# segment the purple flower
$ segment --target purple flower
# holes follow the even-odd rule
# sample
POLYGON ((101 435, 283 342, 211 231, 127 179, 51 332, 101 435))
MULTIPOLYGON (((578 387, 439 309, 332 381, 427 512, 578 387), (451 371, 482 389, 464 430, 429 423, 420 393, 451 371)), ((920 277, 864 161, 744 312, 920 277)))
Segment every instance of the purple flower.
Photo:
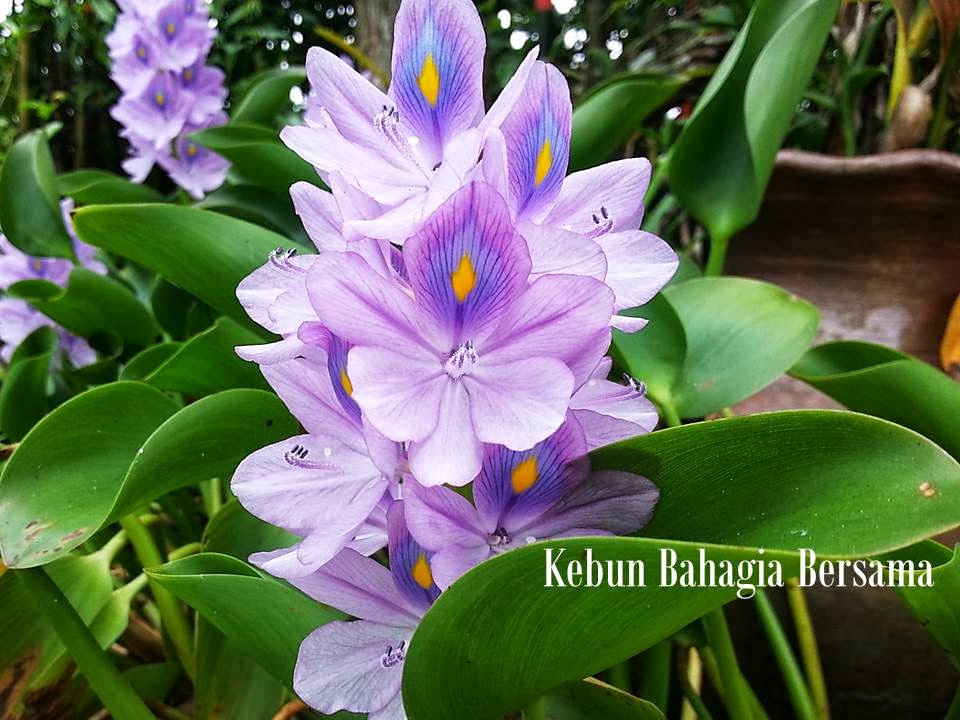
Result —
MULTIPOLYGON (((572 109, 567 82, 555 67, 538 61, 526 80, 526 86, 498 128, 487 131, 499 140, 487 143, 487 157, 500 156, 495 165, 506 169, 486 175, 510 201, 511 211, 530 247, 534 273, 568 272, 602 279, 615 293, 617 311, 645 304, 666 284, 675 272, 679 262, 672 248, 654 235, 638 230, 643 216, 643 198, 650 178, 650 162, 641 158, 614 162, 564 177, 568 166, 572 109)), ((644 321, 617 316, 613 324, 629 332, 641 329, 644 321)))
POLYGON ((588 380, 576 390, 570 402, 570 410, 584 431, 588 450, 593 450, 599 447, 650 432, 656 427, 659 417, 656 407, 647 399, 645 386, 629 377, 625 385, 608 380, 612 366, 611 358, 603 357, 588 380))
POLYGON ((573 391, 587 379, 608 346, 613 294, 601 283, 588 277, 542 276, 530 283, 530 259, 525 243, 514 231, 504 200, 491 187, 475 182, 454 195, 404 247, 403 258, 409 288, 376 272, 364 259, 354 253, 324 253, 311 266, 306 285, 313 308, 323 325, 350 344, 348 370, 354 389, 353 397, 369 423, 390 440, 409 443, 410 467, 415 477, 424 485, 467 484, 480 470, 483 443, 503 444, 518 450, 529 448, 555 431, 562 423, 573 391))
MULTIPOLYGON (((60 349, 68 358, 72 367, 83 367, 97 361, 96 353, 83 338, 72 335, 24 300, 7 297, 0 299, 0 342, 4 346, 0 350, 0 360, 8 363, 18 345, 37 329, 47 326, 56 329, 60 342, 60 349)), ((63 258, 34 257, 26 255, 0 234, 0 290, 5 290, 17 282, 28 280, 45 280, 65 288, 74 265, 70 260, 63 258)), ((99 274, 106 274, 107 270, 103 263, 96 258, 94 248, 82 242, 76 234, 72 220, 73 200, 68 198, 62 201, 61 206, 65 228, 73 243, 75 255, 83 267, 99 274)))
MULTIPOLYGON (((485 37, 479 16, 469 0, 404 0, 396 18, 391 87, 386 95, 332 53, 313 47, 308 54, 307 69, 312 88, 305 126, 286 128, 281 135, 285 143, 319 170, 330 186, 330 173, 368 196, 377 206, 358 216, 346 216, 345 233, 384 239, 400 244, 458 188, 481 175, 478 161, 484 144, 482 77, 485 37)), ((514 89, 519 88, 530 62, 522 64, 514 89)), ((508 91, 499 106, 508 102, 508 91)))
POLYGON ((403 471, 404 459, 399 446, 383 438, 362 420, 346 370, 347 350, 342 340, 322 331, 311 337, 306 356, 262 366, 264 376, 307 432, 254 452, 239 465, 232 479, 232 491, 251 513, 304 538, 296 546, 251 558, 273 573, 286 579, 311 573, 348 545, 369 554, 382 547, 383 533, 377 529, 382 502, 394 495, 403 471))
POLYGON ((352 615, 358 620, 333 622, 319 628, 306 638, 301 646, 294 675, 294 691, 309 705, 325 715, 344 710, 368 714, 369 720, 405 720, 401 694, 403 663, 415 629, 423 615, 440 592, 433 580, 430 553, 415 542, 404 524, 402 503, 393 503, 388 512, 390 569, 351 550, 345 550, 321 569, 310 575, 292 580, 293 584, 318 601, 352 615))
POLYGON ((424 488, 414 484, 405 487, 406 520, 415 539, 434 554, 430 561, 438 587, 445 588, 473 566, 494 555, 537 540, 559 537, 634 533, 649 521, 659 496, 656 487, 643 477, 621 472, 591 472, 584 433, 575 419, 569 418, 558 431, 529 450, 519 452, 500 446, 487 446, 484 450, 483 467, 473 486, 474 507, 462 496, 444 487, 424 488))
POLYGON ((223 109, 227 94, 222 70, 204 65, 215 33, 210 27, 206 4, 183 0, 154 3, 126 0, 120 3, 122 11, 107 41, 112 61, 112 76, 124 94, 110 113, 123 127, 121 134, 130 143, 131 155, 122 166, 135 182, 143 182, 158 162, 176 182, 198 200, 224 182, 228 165, 224 159, 200 147, 186 136, 198 130, 225 123, 227 119, 223 109))

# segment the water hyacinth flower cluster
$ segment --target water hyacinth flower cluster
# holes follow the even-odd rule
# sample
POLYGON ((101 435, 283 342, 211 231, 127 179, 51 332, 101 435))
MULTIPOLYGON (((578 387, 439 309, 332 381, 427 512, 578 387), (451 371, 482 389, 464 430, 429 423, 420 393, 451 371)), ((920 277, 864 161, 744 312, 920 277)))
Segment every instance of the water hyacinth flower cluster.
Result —
POLYGON ((470 0, 403 0, 396 22, 391 87, 386 94, 322 48, 310 51, 307 69, 312 88, 304 125, 285 129, 282 140, 316 167, 330 193, 306 182, 293 186, 291 195, 318 254, 279 249, 238 287, 238 297, 252 318, 281 339, 271 344, 238 348, 241 357, 258 363, 265 377, 303 426, 304 434, 253 453, 237 468, 231 487, 248 511, 301 537, 295 546, 253 555, 250 561, 358 620, 326 624, 304 640, 293 685, 304 701, 325 714, 347 709, 380 720, 405 718, 400 692, 403 660, 418 622, 437 596, 467 570, 493 556, 544 538, 635 533, 650 519, 659 493, 647 479, 627 473, 591 471, 589 450, 653 430, 658 416, 637 380, 611 381, 610 328, 639 332, 645 321, 620 314, 651 299, 675 273, 678 258, 663 241, 639 229, 650 166, 646 159, 626 159, 566 177, 572 117, 570 94, 562 74, 530 53, 492 107, 485 112, 482 96, 484 29, 470 0), (388 547, 389 570, 370 556, 388 547), (470 485, 472 501, 450 488, 470 485))
POLYGON ((227 123, 224 105, 227 95, 222 70, 205 64, 216 32, 210 25, 207 4, 202 0, 118 0, 121 10, 114 29, 107 39, 112 64, 112 78, 123 94, 110 113, 123 127, 122 136, 129 142, 131 155, 122 166, 135 182, 143 182, 156 164, 160 165, 177 184, 198 200, 223 183, 229 165, 225 159, 190 140, 190 133, 227 123))
MULTIPOLYGON (((31 334, 42 327, 53 327, 57 333, 61 352, 54 356, 54 364, 59 367, 61 356, 65 357, 72 367, 84 367, 97 361, 97 354, 84 338, 76 336, 59 326, 25 300, 13 297, 2 297, 0 301, 0 360, 8 364, 16 348, 31 334)), ((29 256, 17 248, 4 236, 0 233, 0 290, 6 291, 16 283, 29 280, 45 280, 65 288, 75 264, 67 258, 37 257, 29 256)), ((81 266, 100 275, 107 275, 107 268, 95 255, 95 249, 80 240, 75 231, 72 218, 74 203, 68 198, 61 201, 61 213, 66 230, 72 241, 74 253, 81 266)))

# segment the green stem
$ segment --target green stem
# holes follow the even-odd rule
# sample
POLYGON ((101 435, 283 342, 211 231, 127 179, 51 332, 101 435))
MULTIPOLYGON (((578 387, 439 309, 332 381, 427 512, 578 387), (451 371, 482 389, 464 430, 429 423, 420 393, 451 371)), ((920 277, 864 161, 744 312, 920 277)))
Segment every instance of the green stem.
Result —
POLYGON ((30 97, 31 38, 28 30, 20 33, 18 52, 18 92, 19 129, 21 133, 26 132, 30 127, 30 114, 28 105, 30 97))
POLYGON ((108 563, 112 562, 121 549, 126 546, 128 539, 125 531, 121 530, 98 550, 97 554, 105 557, 108 563))
POLYGON ((121 720, 153 720, 153 715, 99 645, 76 611, 42 567, 36 567, 17 571, 17 576, 32 595, 42 614, 51 624, 90 686, 113 716, 121 720))
POLYGON ((671 399, 655 398, 660 409, 663 421, 669 427, 678 427, 682 425, 682 421, 671 399))
POLYGON ((667 639, 648 649, 641 657, 642 663, 641 681, 637 694, 665 711, 669 698, 671 671, 672 641, 667 639))
POLYGON ((796 659, 770 600, 759 587, 756 592, 755 602, 760 621, 763 627, 786 685, 790 699, 799 720, 817 720, 818 716, 799 665, 796 659))
POLYGON ((730 716, 738 720, 751 718, 753 715, 745 688, 746 684, 739 669, 732 641, 722 608, 719 608, 705 615, 702 619, 709 643, 713 649, 719 672, 719 677, 725 700, 730 716))
POLYGON ((886 118, 888 122, 892 119, 903 91, 912 81, 912 72, 908 40, 908 31, 903 14, 897 6, 896 16, 896 30, 897 34, 895 48, 893 70, 892 70, 886 118))
POLYGON ((200 484, 200 487, 204 502, 206 512, 208 518, 212 518, 221 508, 223 504, 221 488, 221 483, 219 478, 213 478, 200 484))
MULTIPOLYGON (((161 620, 162 629, 166 632, 188 676, 193 678, 195 673, 192 634, 185 615, 181 610, 179 602, 175 596, 157 583, 151 580, 150 585, 161 620)), ((120 523, 126 532, 141 564, 146 569, 163 564, 163 559, 158 548, 148 530, 134 514, 121 519, 120 523)))
POLYGON ((168 553, 168 560, 173 561, 202 552, 204 546, 199 542, 193 542, 173 550, 168 553))
POLYGON ((547 720, 547 714, 546 701, 545 697, 541 697, 532 702, 524 709, 523 714, 524 720, 547 720))
POLYGON ((704 271, 706 276, 718 276, 723 274, 726 256, 729 245, 729 236, 718 236, 711 237, 710 250, 706 266, 704 271))
POLYGON ((706 707, 700 694, 690 681, 685 665, 681 662, 681 666, 679 669, 682 690, 684 697, 699 720, 712 720, 712 715, 706 707))
POLYGON ((803 664, 811 695, 820 720, 829 720, 830 716, 828 696, 821 662, 812 621, 804 595, 796 578, 788 580, 786 586, 787 597, 790 606, 803 664))
POLYGON ((629 659, 611 667, 608 671, 608 676, 609 684, 624 692, 631 693, 631 665, 629 659))
POLYGON ((647 189, 644 200, 644 205, 649 206, 656 196, 660 188, 667 177, 669 162, 669 153, 660 157, 656 162, 652 177, 647 189))

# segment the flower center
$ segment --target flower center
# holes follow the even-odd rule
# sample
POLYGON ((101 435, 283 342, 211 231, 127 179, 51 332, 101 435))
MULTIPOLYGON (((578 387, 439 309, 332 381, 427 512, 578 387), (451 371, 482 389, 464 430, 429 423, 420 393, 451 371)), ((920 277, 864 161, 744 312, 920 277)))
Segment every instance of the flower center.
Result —
POLYGON ((452 351, 444 365, 445 372, 452 378, 456 380, 468 373, 470 369, 478 363, 479 357, 475 347, 473 341, 466 341, 452 351))
POLYGON ((587 234, 592 239, 604 235, 612 229, 614 224, 613 220, 605 206, 601 206, 598 213, 592 214, 592 219, 596 227, 587 234))
POLYGON ((506 530, 501 526, 496 529, 487 539, 488 544, 494 553, 498 553, 506 551, 512 542, 512 539, 506 530))
POLYGON ((386 669, 394 667, 402 663, 405 657, 406 647, 406 641, 401 641, 395 648, 389 644, 381 658, 381 666, 386 669))

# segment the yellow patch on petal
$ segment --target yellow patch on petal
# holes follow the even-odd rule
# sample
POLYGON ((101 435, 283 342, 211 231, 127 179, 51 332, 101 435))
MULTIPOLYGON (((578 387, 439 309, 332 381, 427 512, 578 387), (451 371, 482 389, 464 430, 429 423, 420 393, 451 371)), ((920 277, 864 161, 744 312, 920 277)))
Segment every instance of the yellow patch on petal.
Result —
POLYGON ((464 253, 457 268, 450 275, 452 289, 459 302, 463 303, 475 287, 477 276, 468 253, 464 253))
POLYGON ((341 369, 340 374, 340 382, 343 389, 348 396, 353 396, 353 388, 352 383, 345 369, 341 369))
POLYGON ((137 54, 140 59, 144 59, 146 56, 146 48, 142 46, 140 46, 137 50, 137 54))
POLYGON ((420 553, 418 558, 412 569, 411 574, 415 582, 424 589, 428 590, 433 584, 432 572, 426 557, 424 553, 420 553))
POLYGON ((535 174, 535 186, 538 187, 544 182, 552 167, 553 163, 552 145, 550 139, 544 141, 537 156, 535 174))
POLYGON ((187 68, 184 72, 183 76, 186 82, 192 82, 194 74, 192 68, 187 68))
POLYGON ((513 470, 511 474, 511 482, 514 492, 519 495, 531 488, 538 481, 538 473, 537 460, 535 456, 531 456, 517 465, 513 470))
POLYGON ((176 31, 176 25, 172 22, 168 22, 166 26, 166 32, 169 36, 173 36, 176 31))
POLYGON ((43 265, 41 260, 34 260, 33 262, 33 266, 36 271, 40 271, 43 269, 43 265))
POLYGON ((417 79, 417 83, 422 93, 428 102, 432 107, 436 106, 438 100, 440 88, 440 76, 433 57, 433 53, 428 53, 425 59, 420 73, 417 79))
POLYGON ((160 107, 164 106, 166 102, 166 98, 164 93, 158 92, 155 96, 155 100, 156 104, 160 107))

